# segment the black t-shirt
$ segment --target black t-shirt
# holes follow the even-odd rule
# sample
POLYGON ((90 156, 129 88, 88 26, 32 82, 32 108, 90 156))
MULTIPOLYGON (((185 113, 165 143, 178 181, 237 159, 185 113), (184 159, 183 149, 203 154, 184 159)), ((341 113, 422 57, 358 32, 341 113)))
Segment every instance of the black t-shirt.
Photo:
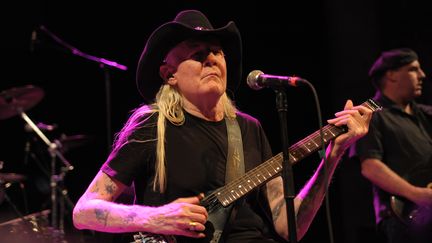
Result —
MULTIPOLYGON (((168 203, 180 197, 195 196, 202 192, 208 193, 224 185, 228 146, 227 131, 225 120, 218 122, 210 122, 191 115, 185 112, 185 123, 179 126, 166 122, 165 144, 166 158, 167 185, 165 193, 161 194, 152 190, 152 183, 155 172, 157 117, 157 113, 152 115, 136 130, 129 137, 129 142, 111 154, 101 169, 105 173, 127 185, 135 184, 135 204, 156 206, 168 203)), ((273 233, 268 215, 268 204, 263 198, 263 190, 255 190, 246 197, 245 205, 239 208, 236 218, 232 225, 229 238, 233 242, 239 242, 249 239, 256 239, 268 237, 273 233)), ((242 136, 245 168, 246 172, 270 158, 272 154, 268 141, 260 124, 256 119, 243 113, 238 113, 237 118, 242 136)), ((190 239, 185 239, 184 242, 194 242, 190 239)), ((182 241, 179 236, 177 241, 182 241)))

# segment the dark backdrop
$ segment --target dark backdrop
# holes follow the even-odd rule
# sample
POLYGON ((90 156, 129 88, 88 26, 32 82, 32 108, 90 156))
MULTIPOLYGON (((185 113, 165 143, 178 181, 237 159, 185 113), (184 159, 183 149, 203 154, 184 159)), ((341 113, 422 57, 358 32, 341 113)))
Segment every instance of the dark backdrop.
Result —
MULTIPOLYGON (((57 125, 57 129, 45 134, 52 140, 66 136, 69 140, 65 156, 76 168, 65 177, 65 184, 72 202, 76 202, 106 158, 112 137, 121 127, 131 110, 142 102, 135 86, 134 77, 137 60, 151 31, 163 23, 172 20, 178 11, 186 9, 199 9, 207 15, 215 27, 220 27, 234 19, 242 34, 244 51, 244 80, 234 97, 240 109, 260 119, 275 152, 280 152, 279 126, 273 91, 269 89, 254 91, 247 87, 245 79, 250 71, 257 69, 269 74, 298 75, 310 81, 317 91, 324 121, 342 108, 347 98, 359 104, 375 93, 367 78, 368 69, 381 51, 398 47, 411 47, 419 53, 424 71, 430 75, 432 62, 432 28, 430 18, 432 11, 426 5, 426 1, 415 0, 377 1, 286 1, 282 3, 274 1, 243 2, 223 1, 164 1, 142 2, 74 1, 19 1, 4 3, 1 9, 1 56, 0 91, 27 85, 35 85, 45 90, 43 99, 26 112, 33 121, 57 125), (32 33, 40 24, 71 46, 88 55, 117 62, 128 67, 127 71, 102 67, 98 62, 73 54, 44 32, 38 31, 35 40, 31 46, 32 33), (76 139, 75 135, 85 135, 76 139)), ((375 240, 369 183, 361 177, 357 162, 344 159, 333 180, 329 195, 330 222, 323 205, 303 242, 329 242, 328 226, 331 221, 336 242, 371 242, 375 240)), ((19 173, 27 176, 23 189, 15 182, 6 191, 21 212, 30 213, 50 208, 48 179, 42 170, 50 164, 46 148, 35 135, 24 130, 24 121, 17 115, 0 121, 0 160, 4 161, 3 173, 19 173), (25 153, 25 143, 30 144, 30 153, 25 153)), ((306 87, 288 88, 288 131, 290 143, 296 142, 318 129, 317 111, 311 90, 306 87)), ((318 156, 314 154, 293 167, 297 191, 312 174, 318 163, 318 156)), ((0 205, 0 221, 5 221, 18 217, 5 200, 0 205)), ((432 105, 430 81, 424 84, 424 95, 418 100, 432 105)))

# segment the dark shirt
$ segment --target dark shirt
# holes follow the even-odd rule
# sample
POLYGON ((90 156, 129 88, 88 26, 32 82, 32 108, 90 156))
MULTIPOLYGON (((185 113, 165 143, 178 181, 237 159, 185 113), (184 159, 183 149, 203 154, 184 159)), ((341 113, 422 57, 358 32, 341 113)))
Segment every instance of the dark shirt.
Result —
MULTIPOLYGON (((432 157, 432 120, 431 107, 420 105, 415 102, 410 103, 414 114, 408 114, 388 98, 378 92, 374 98, 377 101, 383 106, 383 110, 374 114, 369 127, 369 132, 363 138, 359 139, 351 151, 351 156, 356 155, 361 159, 371 158, 380 160, 400 176, 404 177, 419 166, 429 163, 432 157)), ((389 216, 390 204, 389 205, 390 195, 377 187, 373 186, 375 212, 377 224, 384 217, 389 216)))
MULTIPOLYGON (((111 154, 101 170, 112 177, 127 185, 135 184, 135 204, 156 206, 166 204, 180 197, 186 197, 195 196, 202 192, 210 192, 224 185, 228 146, 227 131, 225 120, 218 122, 210 122, 191 115, 185 112, 185 121, 183 125, 177 126, 166 121, 166 144, 165 142, 167 182, 166 192, 162 194, 152 190, 152 183, 155 172, 157 117, 157 113, 151 116, 135 131, 131 135, 127 144, 111 154)), ((270 223, 268 203, 263 198, 263 190, 256 190, 247 196, 245 206, 239 207, 236 218, 233 222, 229 236, 235 242, 241 242, 247 239, 254 239, 267 238, 273 229, 269 227, 270 223)), ((268 141, 260 124, 257 120, 243 113, 238 113, 237 118, 242 134, 245 169, 247 171, 255 167, 270 158, 272 154, 268 141)), ((187 242, 193 242, 191 239, 182 239, 187 242)), ((182 242, 181 237, 178 237, 177 241, 182 242)))

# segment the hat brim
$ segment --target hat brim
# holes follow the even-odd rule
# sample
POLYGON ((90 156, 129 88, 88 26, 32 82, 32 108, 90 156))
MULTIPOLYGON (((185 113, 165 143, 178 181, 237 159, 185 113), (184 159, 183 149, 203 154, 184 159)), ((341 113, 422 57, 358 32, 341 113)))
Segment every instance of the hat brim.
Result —
POLYGON ((234 92, 238 88, 242 75, 242 46, 240 33, 234 22, 230 21, 225 27, 209 30, 201 30, 193 29, 185 25, 175 22, 170 22, 163 25, 156 29, 150 37, 140 57, 137 68, 136 77, 136 82, 138 90, 145 100, 152 101, 164 81, 159 74, 159 69, 169 51, 182 41, 189 39, 210 37, 219 40, 224 51, 227 65, 227 88, 234 92))

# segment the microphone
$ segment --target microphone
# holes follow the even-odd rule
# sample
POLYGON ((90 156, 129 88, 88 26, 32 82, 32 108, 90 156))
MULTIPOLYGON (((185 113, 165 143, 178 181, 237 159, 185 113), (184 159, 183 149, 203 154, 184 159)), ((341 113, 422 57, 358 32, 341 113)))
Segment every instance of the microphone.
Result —
POLYGON ((259 70, 253 70, 255 71, 251 71, 247 77, 247 82, 250 88, 254 89, 255 90, 259 90, 265 87, 276 87, 295 86, 300 86, 306 84, 307 82, 306 80, 298 77, 292 76, 281 76, 266 74, 259 70))

